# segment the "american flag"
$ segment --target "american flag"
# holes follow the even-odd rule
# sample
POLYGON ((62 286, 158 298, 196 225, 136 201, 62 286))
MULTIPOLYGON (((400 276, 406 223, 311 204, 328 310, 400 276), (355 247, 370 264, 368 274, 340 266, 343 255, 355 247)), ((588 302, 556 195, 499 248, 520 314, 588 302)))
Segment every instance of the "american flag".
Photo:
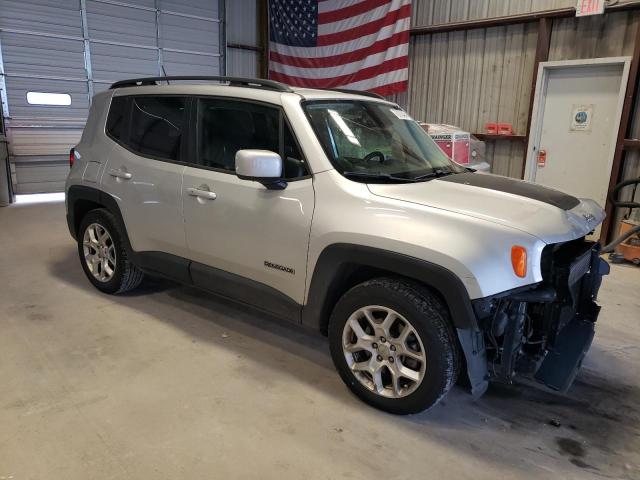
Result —
POLYGON ((270 28, 269 78, 295 86, 318 88, 345 88, 370 91, 385 95, 406 91, 408 81, 408 50, 411 7, 411 0, 269 0, 270 28))

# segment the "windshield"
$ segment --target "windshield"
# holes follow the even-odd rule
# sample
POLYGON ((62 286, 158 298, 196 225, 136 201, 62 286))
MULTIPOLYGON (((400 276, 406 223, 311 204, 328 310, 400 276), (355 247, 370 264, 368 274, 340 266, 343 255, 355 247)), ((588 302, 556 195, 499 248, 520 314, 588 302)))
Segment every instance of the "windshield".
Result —
POLYGON ((304 101, 303 107, 317 136, 334 167, 343 175, 353 180, 371 183, 390 183, 423 181, 440 176, 467 171, 449 159, 416 122, 411 119, 404 111, 391 105, 375 102, 346 100, 330 101, 304 101))

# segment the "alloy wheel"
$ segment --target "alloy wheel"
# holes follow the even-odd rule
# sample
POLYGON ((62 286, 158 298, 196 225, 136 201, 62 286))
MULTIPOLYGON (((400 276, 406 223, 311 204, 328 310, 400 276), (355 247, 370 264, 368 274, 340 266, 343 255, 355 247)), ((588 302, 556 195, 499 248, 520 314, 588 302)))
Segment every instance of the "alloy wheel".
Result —
POLYGON ((112 278, 115 272, 116 264, 116 258, 115 245, 111 236, 107 229, 103 226, 97 223, 91 223, 85 230, 83 238, 83 250, 84 258, 87 268, 98 281, 106 283, 112 278))
POLYGON ((426 372, 426 356, 423 344, 417 331, 406 318, 388 307, 371 305, 359 309, 350 316, 343 329, 342 342, 344 356, 351 371, 357 380, 372 392, 388 398, 399 398, 409 395, 417 389, 423 380, 426 372))

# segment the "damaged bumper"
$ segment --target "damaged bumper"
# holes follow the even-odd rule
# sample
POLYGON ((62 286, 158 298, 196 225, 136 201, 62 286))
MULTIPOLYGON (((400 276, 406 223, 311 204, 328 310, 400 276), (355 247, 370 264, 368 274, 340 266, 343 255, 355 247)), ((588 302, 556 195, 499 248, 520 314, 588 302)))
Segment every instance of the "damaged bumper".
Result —
POLYGON ((490 380, 510 383, 515 376, 525 376, 534 379, 552 389, 565 392, 569 389, 592 342, 600 307, 595 303, 603 275, 609 274, 609 266, 600 256, 600 245, 583 239, 561 244, 549 245, 543 253, 542 264, 543 282, 533 286, 503 293, 474 301, 473 305, 481 331, 458 330, 458 335, 467 360, 467 368, 472 387, 472 392, 475 396, 483 394, 490 380))

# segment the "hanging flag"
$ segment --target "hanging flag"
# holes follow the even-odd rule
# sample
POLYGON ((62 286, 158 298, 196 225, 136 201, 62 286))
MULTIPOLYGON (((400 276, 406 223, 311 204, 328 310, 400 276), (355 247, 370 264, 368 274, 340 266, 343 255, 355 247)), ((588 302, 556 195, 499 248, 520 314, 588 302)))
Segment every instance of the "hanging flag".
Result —
POLYGON ((344 88, 369 91, 385 95, 406 91, 408 82, 408 52, 411 6, 411 0, 269 0, 270 31, 269 78, 294 86, 317 88, 344 88))

